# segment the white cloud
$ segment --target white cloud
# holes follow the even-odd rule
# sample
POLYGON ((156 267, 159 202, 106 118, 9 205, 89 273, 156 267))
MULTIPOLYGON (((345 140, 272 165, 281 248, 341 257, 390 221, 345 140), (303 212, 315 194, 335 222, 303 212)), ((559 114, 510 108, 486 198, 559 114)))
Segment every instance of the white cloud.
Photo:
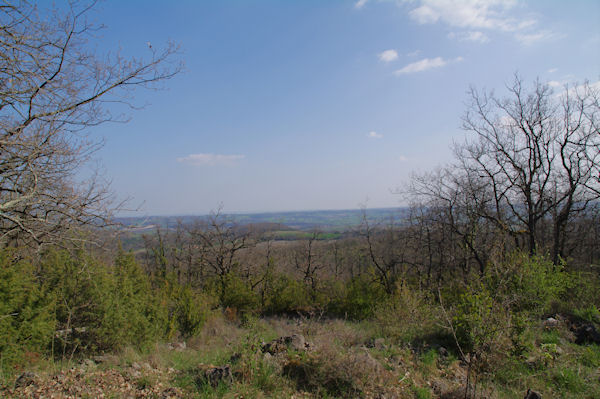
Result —
POLYGON ((409 53, 407 53, 407 56, 410 57, 414 57, 420 54, 421 52, 420 50, 417 50, 413 51, 409 53))
POLYGON ((575 96, 575 97, 584 93, 588 90, 592 90, 594 92, 600 92, 600 80, 593 82, 589 82, 582 84, 580 84, 572 79, 565 79, 559 82, 551 81, 547 84, 555 89, 555 96, 560 98, 567 94, 570 96, 575 96), (557 89, 558 86, 561 89, 557 89))
POLYGON ((426 58, 416 62, 407 65, 400 69, 395 71, 395 74, 399 75, 420 72, 436 68, 442 67, 452 62, 459 62, 463 60, 462 56, 451 60, 444 59, 441 57, 437 57, 435 58, 426 58))
POLYGON ((366 135, 368 138, 377 139, 383 138, 383 135, 378 133, 374 131, 371 131, 366 135))
POLYGON ((482 30, 507 32, 513 34, 516 40, 525 45, 529 45, 539 41, 553 36, 551 31, 532 31, 539 21, 535 19, 521 16, 522 10, 517 8, 518 0, 416 0, 406 2, 410 4, 418 3, 409 12, 409 16, 419 24, 425 24, 444 23, 453 28, 465 29, 465 31, 451 34, 455 39, 484 43, 490 40, 482 30), (516 7, 518 12, 510 12, 516 7))
POLYGON ((554 73, 558 71, 558 69, 556 68, 552 68, 547 71, 549 73, 554 73))
POLYGON ((531 20, 526 20, 520 21, 507 15, 507 11, 516 5, 516 0, 464 0, 460 1, 452 0, 421 0, 420 5, 409 12, 410 17, 420 24, 434 23, 441 21, 453 27, 476 29, 494 29, 506 31, 514 31, 536 22, 531 20))
POLYGON ((237 161, 246 157, 243 155, 226 155, 220 154, 201 153, 197 154, 191 154, 185 157, 177 158, 177 162, 195 166, 203 166, 226 165, 233 165, 237 161))
POLYGON ((403 155, 400 155, 399 154, 398 159, 400 162, 404 162, 408 161, 408 157, 407 157, 403 155))
POLYGON ((542 31, 527 33, 515 33, 515 37, 521 44, 526 45, 531 45, 539 41, 546 40, 555 36, 552 32, 546 30, 542 31))
POLYGON ((392 49, 389 49, 378 54, 380 61, 385 62, 390 62, 395 60, 398 58, 398 54, 396 50, 392 49))
POLYGON ((452 39, 456 39, 460 41, 470 41, 474 42, 485 43, 489 41, 489 37, 481 31, 466 31, 464 32, 452 32, 448 34, 448 37, 452 39))
POLYGON ((562 87, 565 83, 564 81, 560 82, 561 81, 552 80, 547 82, 548 86, 555 88, 556 87, 562 87))
POLYGON ((359 0, 355 3, 354 7, 357 9, 361 9, 368 1, 369 0, 359 0))

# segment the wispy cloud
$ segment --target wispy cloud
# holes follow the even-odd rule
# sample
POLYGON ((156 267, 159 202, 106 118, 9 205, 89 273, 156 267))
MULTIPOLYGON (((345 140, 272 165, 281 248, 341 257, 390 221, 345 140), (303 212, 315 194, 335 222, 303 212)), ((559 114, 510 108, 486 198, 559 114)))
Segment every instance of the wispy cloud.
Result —
POLYGON ((410 57, 414 57, 420 54, 421 52, 420 50, 417 50, 407 53, 407 56, 410 57))
POLYGON ((378 133, 374 131, 370 131, 366 136, 369 138, 374 139, 379 139, 383 138, 383 135, 378 133))
POLYGON ((555 90, 555 96, 560 98, 568 94, 568 95, 572 97, 576 97, 584 93, 588 90, 592 90, 594 92, 600 92, 600 80, 593 82, 588 82, 581 84, 576 81, 572 78, 566 78, 560 81, 549 81, 547 84, 555 90))
POLYGON ((460 41, 469 41, 474 42, 485 43, 489 42, 489 37, 484 33, 480 31, 467 31, 463 32, 449 32, 448 37, 452 39, 456 39, 460 41))
POLYGON ((361 9, 368 1, 369 0, 359 0, 355 3, 354 7, 357 9, 361 9))
POLYGON ((506 31, 515 31, 534 24, 535 20, 519 20, 508 15, 508 11, 518 3, 514 0, 474 0, 464 1, 442 0, 420 0, 420 5, 409 12, 410 17, 417 22, 421 24, 435 23, 441 21, 451 26, 455 27, 471 29, 492 29, 506 31))
POLYGON ((398 159, 400 162, 404 162, 408 161, 408 157, 407 157, 403 155, 400 155, 399 154, 398 159))
POLYGON ((201 153, 196 154, 191 154, 187 156, 183 157, 177 158, 177 162, 195 166, 203 166, 226 165, 233 165, 237 161, 242 159, 246 157, 243 155, 227 155, 221 154, 201 153))
POLYGON ((416 62, 409 64, 398 70, 394 72, 396 75, 400 75, 421 72, 432 69, 437 68, 443 67, 451 63, 463 61, 463 57, 459 57, 449 60, 439 57, 435 58, 426 58, 416 62))
POLYGON ((547 30, 534 32, 526 33, 516 33, 515 38, 522 44, 528 46, 540 41, 547 40, 551 38, 555 37, 555 34, 547 30))
POLYGON ((549 68, 547 72, 550 73, 554 73, 558 71, 558 69, 556 68, 551 68, 550 70, 549 68))
POLYGON ((396 50, 392 49, 390 49, 382 52, 378 54, 378 59, 379 57, 380 61, 385 62, 387 63, 395 60, 398 58, 398 54, 396 50))
POLYGON ((564 81, 560 81, 552 80, 547 82, 548 86, 553 87, 553 88, 565 86, 564 85, 568 82, 564 81))
POLYGON ((417 5, 409 11, 410 18, 420 24, 444 23, 453 28, 465 29, 465 31, 451 34, 451 37, 460 40, 484 43, 490 39, 482 30, 497 31, 513 34, 516 40, 525 45, 529 45, 546 38, 551 37, 552 33, 548 31, 533 31, 538 22, 535 18, 515 16, 515 12, 510 13, 518 4, 517 0, 414 0, 406 3, 417 5))

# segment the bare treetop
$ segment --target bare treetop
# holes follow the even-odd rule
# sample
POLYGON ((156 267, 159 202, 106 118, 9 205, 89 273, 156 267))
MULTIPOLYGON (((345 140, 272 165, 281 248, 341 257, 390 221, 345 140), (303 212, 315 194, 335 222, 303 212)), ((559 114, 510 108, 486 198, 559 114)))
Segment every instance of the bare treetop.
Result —
POLYGON ((95 2, 84 5, 72 2, 66 11, 41 10, 26 1, 4 2, 0 7, 0 235, 2 244, 17 239, 39 244, 65 237, 63 233, 74 225, 96 224, 106 222, 110 216, 109 193, 96 177, 86 182, 78 182, 74 175, 101 143, 86 136, 85 129, 108 121, 123 120, 121 116, 114 116, 104 104, 118 102, 133 105, 129 102, 132 90, 138 87, 156 88, 158 83, 175 76, 183 67, 175 59, 179 48, 171 42, 162 50, 148 48, 148 59, 125 58, 118 52, 101 56, 94 53, 88 44, 96 30, 86 17, 95 2))

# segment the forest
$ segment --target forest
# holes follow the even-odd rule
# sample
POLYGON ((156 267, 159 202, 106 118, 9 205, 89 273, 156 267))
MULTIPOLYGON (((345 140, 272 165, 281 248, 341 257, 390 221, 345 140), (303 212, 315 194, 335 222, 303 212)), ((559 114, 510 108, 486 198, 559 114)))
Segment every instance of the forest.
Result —
POLYGON ((86 47, 87 9, 71 8, 48 24, 28 2, 13 2, 0 9, 0 397, 186 397, 429 398, 599 398, 600 394, 600 91, 590 82, 554 89, 539 79, 529 83, 516 73, 502 94, 471 87, 461 121, 467 137, 453 146, 453 162, 416 174, 395 194, 407 205, 398 212, 363 209, 356 224, 341 226, 337 232, 305 225, 290 237, 280 234, 281 225, 269 222, 243 223, 219 209, 204 218, 183 218, 176 224, 136 232, 136 241, 126 240, 132 230, 114 220, 120 208, 98 174, 77 183, 78 171, 100 144, 85 134, 87 128, 121 118, 105 105, 114 101, 133 102, 132 90, 158 87, 182 71, 177 44, 169 44, 162 50, 150 49, 150 60, 128 59, 118 54, 101 58, 86 47))

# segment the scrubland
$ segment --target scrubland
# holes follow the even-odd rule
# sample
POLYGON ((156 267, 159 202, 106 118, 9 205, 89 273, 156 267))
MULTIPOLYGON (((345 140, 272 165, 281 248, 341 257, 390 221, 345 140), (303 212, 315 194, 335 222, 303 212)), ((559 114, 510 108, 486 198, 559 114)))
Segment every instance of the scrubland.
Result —
POLYGON ((320 278, 315 286, 274 270, 253 287, 235 271, 225 279, 223 292, 220 279, 209 279, 202 289, 179 281, 174 273, 146 273, 134 256, 121 250, 112 262, 101 261, 87 253, 52 250, 35 259, 16 258, 9 250, 2 253, 2 315, 0 322, 2 366, 2 397, 65 397, 316 398, 454 398, 471 397, 502 398, 523 397, 529 388, 545 397, 592 398, 600 396, 600 356, 597 276, 570 268, 565 264, 555 265, 543 257, 516 253, 500 261, 490 263, 484 276, 474 272, 466 278, 444 279, 444 284, 427 286, 414 277, 398 278, 388 293, 372 270, 347 279, 320 278))

